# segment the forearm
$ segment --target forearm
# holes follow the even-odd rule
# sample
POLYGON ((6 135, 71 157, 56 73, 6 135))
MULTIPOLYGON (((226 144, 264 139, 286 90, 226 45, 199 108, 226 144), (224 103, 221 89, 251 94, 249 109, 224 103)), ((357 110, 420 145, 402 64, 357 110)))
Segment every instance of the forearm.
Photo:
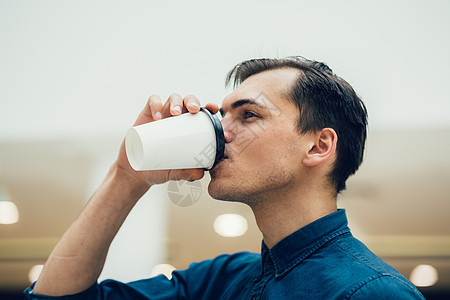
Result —
POLYGON ((105 180, 94 194, 81 213, 63 236, 49 257, 34 289, 34 293, 56 296, 71 294, 83 291, 95 283, 103 268, 108 249, 114 237, 135 204, 150 187, 145 184, 139 183, 132 178, 120 173, 114 164, 110 170, 105 180))

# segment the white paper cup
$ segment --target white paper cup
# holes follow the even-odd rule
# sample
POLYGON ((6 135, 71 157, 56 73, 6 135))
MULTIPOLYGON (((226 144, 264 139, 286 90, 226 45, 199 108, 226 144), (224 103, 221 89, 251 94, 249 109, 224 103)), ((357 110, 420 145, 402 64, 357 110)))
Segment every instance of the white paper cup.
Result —
POLYGON ((148 170, 178 169, 197 168, 211 169, 223 157, 225 140, 221 123, 217 115, 212 115, 206 108, 202 108, 199 112, 195 114, 187 113, 174 117, 167 118, 149 123, 133 127, 128 130, 125 140, 126 151, 129 162, 133 169, 137 171, 148 170))

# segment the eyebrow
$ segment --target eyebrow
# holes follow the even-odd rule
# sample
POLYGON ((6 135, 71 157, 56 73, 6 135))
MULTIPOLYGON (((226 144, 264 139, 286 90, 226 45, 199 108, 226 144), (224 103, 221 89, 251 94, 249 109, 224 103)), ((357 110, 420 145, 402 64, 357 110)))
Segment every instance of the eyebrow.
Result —
MULTIPOLYGON (((265 110, 266 106, 256 101, 255 99, 250 98, 248 99, 241 99, 236 101, 232 103, 231 108, 231 109, 235 109, 244 105, 254 105, 265 110)), ((220 114, 224 117, 225 113, 222 107, 219 110, 220 114)))

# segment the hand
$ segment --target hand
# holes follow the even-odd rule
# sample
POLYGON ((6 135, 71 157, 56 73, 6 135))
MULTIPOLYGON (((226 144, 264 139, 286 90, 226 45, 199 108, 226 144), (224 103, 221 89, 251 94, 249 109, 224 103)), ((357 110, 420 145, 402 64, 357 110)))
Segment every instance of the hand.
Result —
MULTIPOLYGON (((132 180, 141 185, 145 185, 149 187, 154 184, 160 184, 170 180, 180 180, 182 179, 191 181, 201 179, 204 175, 204 169, 197 169, 161 170, 147 171, 135 171, 130 165, 127 158, 125 148, 125 139, 122 143, 118 157, 115 164, 116 170, 121 177, 123 175, 129 178, 126 180, 132 180)), ((159 96, 155 95, 150 96, 146 105, 138 117, 133 126, 135 126, 186 113, 197 113, 200 109, 200 101, 194 96, 190 95, 183 98, 177 94, 172 94, 163 105, 159 96)), ((213 114, 217 113, 219 108, 216 104, 210 103, 204 106, 213 114)))

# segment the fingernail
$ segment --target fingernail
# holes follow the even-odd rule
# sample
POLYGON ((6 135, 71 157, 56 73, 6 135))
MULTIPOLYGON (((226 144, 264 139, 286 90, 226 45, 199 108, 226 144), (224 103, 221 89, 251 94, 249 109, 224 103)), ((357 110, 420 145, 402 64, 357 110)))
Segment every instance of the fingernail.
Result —
POLYGON ((200 106, 195 102, 191 102, 190 105, 196 107, 196 108, 200 108, 200 106))
POLYGON ((155 115, 155 119, 159 120, 160 119, 162 118, 162 114, 160 112, 156 112, 155 115))
POLYGON ((179 113, 181 113, 181 108, 178 106, 176 106, 172 109, 175 111, 179 113))

